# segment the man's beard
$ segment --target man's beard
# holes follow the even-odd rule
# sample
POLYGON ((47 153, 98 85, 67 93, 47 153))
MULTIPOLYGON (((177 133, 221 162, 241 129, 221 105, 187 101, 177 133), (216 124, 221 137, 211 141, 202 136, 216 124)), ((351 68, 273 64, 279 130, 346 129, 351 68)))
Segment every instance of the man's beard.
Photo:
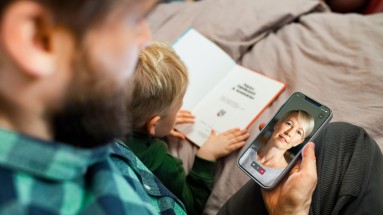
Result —
POLYGON ((53 121, 55 140, 78 147, 87 148, 91 148, 107 144, 115 138, 121 137, 128 132, 129 128, 128 123, 127 107, 128 101, 128 87, 122 88, 112 81, 113 72, 108 73, 93 69, 86 56, 79 58, 74 67, 74 77, 68 93, 66 101, 62 110, 53 116, 53 121))

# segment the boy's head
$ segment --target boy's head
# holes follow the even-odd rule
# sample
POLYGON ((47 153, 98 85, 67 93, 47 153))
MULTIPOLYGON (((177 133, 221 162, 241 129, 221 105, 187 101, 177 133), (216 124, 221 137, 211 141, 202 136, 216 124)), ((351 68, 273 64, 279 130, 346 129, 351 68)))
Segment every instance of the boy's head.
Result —
POLYGON ((140 53, 136 72, 134 76, 135 86, 131 104, 129 106, 129 112, 132 118, 132 125, 134 130, 142 130, 148 132, 148 135, 160 137, 167 135, 174 126, 177 113, 181 107, 183 99, 188 83, 188 76, 186 67, 179 57, 171 47, 161 42, 154 42, 140 53))

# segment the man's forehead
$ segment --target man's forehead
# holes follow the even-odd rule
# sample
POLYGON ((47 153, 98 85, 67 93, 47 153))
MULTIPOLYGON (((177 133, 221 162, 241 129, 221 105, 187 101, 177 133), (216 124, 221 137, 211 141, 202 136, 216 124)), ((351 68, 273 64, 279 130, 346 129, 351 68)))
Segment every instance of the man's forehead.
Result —
POLYGON ((116 19, 123 19, 121 20, 129 19, 136 20, 145 18, 155 7, 159 2, 158 0, 115 0, 116 3, 113 8, 110 12, 109 15, 109 19, 105 19, 110 21, 115 22, 116 19))

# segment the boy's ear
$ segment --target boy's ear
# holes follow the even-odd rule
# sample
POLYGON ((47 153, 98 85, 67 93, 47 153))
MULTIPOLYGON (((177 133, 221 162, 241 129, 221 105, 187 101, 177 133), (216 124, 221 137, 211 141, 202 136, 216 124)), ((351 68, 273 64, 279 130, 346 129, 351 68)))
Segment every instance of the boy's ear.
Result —
POLYGON ((0 41, 9 54, 20 67, 23 71, 32 76, 36 77, 50 75, 54 70, 54 66, 55 60, 51 52, 52 28, 51 17, 44 7, 32 1, 16 1, 15 3, 11 3, 11 5, 5 12, 1 21, 1 41, 0 41))
POLYGON ((147 121, 146 126, 147 131, 150 136, 155 136, 156 128, 157 123, 158 123, 161 118, 161 117, 157 115, 157 116, 152 117, 151 119, 147 121))

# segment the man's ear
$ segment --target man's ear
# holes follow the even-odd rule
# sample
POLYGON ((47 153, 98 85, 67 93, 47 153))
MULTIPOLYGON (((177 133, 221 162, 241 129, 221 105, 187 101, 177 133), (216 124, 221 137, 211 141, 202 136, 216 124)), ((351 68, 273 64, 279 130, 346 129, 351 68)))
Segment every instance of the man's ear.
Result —
POLYGON ((22 70, 32 77, 38 77, 47 76, 54 71, 55 64, 55 60, 54 56, 51 52, 51 43, 53 32, 51 18, 49 14, 43 6, 31 1, 14 1, 5 11, 0 23, 1 41, 2 45, 6 50, 10 56, 22 70))
POLYGON ((157 116, 152 117, 151 119, 147 121, 146 126, 147 131, 150 136, 155 136, 156 130, 156 126, 159 121, 161 118, 161 117, 157 115, 157 116))

